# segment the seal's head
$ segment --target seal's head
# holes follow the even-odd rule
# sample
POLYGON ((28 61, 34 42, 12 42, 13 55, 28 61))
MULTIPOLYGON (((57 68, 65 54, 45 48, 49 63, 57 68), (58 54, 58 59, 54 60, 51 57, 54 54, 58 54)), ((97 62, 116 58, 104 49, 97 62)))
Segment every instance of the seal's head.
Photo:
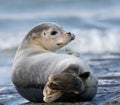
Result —
POLYGON ((54 23, 45 23, 41 24, 33 28, 28 34, 26 38, 33 42, 34 44, 41 47, 46 50, 53 51, 54 51, 64 46, 74 39, 74 35, 69 32, 64 31, 60 26, 54 23))

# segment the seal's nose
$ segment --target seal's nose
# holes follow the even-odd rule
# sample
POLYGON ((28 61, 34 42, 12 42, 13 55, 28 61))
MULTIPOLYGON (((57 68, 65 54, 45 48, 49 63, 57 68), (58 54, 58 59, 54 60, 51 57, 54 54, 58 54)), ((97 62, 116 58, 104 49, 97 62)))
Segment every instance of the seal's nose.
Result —
POLYGON ((71 38, 71 40, 74 40, 75 39, 75 35, 70 32, 67 32, 67 33, 71 38))
POLYGON ((73 34, 71 34, 71 40, 74 40, 75 39, 75 35, 73 34))

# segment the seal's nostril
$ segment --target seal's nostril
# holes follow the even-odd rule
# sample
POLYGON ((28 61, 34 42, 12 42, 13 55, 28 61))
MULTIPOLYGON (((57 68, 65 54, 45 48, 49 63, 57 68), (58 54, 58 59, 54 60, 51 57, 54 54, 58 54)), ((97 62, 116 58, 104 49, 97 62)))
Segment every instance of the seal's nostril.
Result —
POLYGON ((66 33, 69 35, 71 35, 71 33, 69 32, 66 33))
POLYGON ((71 32, 67 32, 67 35, 69 35, 72 41, 73 40, 75 39, 74 33, 73 35, 71 32))

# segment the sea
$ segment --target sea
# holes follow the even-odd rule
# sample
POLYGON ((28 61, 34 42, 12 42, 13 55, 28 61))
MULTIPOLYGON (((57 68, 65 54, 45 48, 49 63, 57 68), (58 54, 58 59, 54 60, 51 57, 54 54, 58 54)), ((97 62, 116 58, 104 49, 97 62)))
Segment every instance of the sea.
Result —
POLYGON ((54 22, 58 24, 63 27, 63 29, 71 32, 75 34, 76 37, 74 41, 73 41, 61 50, 62 52, 67 53, 71 52, 79 54, 86 62, 93 58, 98 58, 102 56, 104 58, 111 58, 117 57, 114 55, 120 55, 120 0, 0 0, 0 103, 5 103, 5 105, 11 105, 18 101, 10 101, 13 99, 17 100, 19 97, 20 101, 20 102, 27 101, 17 94, 17 93, 11 81, 11 78, 12 64, 15 54, 17 48, 20 43, 27 33, 35 26, 44 22, 54 22))

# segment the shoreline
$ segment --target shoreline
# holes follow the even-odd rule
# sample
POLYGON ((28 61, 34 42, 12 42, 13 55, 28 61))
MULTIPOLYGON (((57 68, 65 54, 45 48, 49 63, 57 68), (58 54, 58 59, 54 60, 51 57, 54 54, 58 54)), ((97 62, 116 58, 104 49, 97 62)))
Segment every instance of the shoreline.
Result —
MULTIPOLYGON (((0 105, 2 105, 2 102, 5 105, 39 105, 89 105, 119 105, 120 103, 120 69, 120 59, 118 59, 120 56, 117 55, 113 57, 113 55, 109 55, 109 53, 107 57, 106 54, 102 54, 102 56, 88 54, 88 56, 86 55, 81 55, 82 58, 84 58, 85 62, 92 68, 93 72, 96 76, 98 79, 99 84, 98 85, 98 91, 96 96, 93 101, 85 102, 67 103, 63 102, 59 102, 55 103, 56 102, 50 103, 35 103, 29 102, 20 96, 15 89, 12 83, 8 84, 4 84, 0 89, 0 105)), ((7 59, 8 61, 8 56, 5 61, 4 61, 5 63, 7 59)), ((11 61, 12 61, 12 56, 11 59, 10 57, 11 61)))

